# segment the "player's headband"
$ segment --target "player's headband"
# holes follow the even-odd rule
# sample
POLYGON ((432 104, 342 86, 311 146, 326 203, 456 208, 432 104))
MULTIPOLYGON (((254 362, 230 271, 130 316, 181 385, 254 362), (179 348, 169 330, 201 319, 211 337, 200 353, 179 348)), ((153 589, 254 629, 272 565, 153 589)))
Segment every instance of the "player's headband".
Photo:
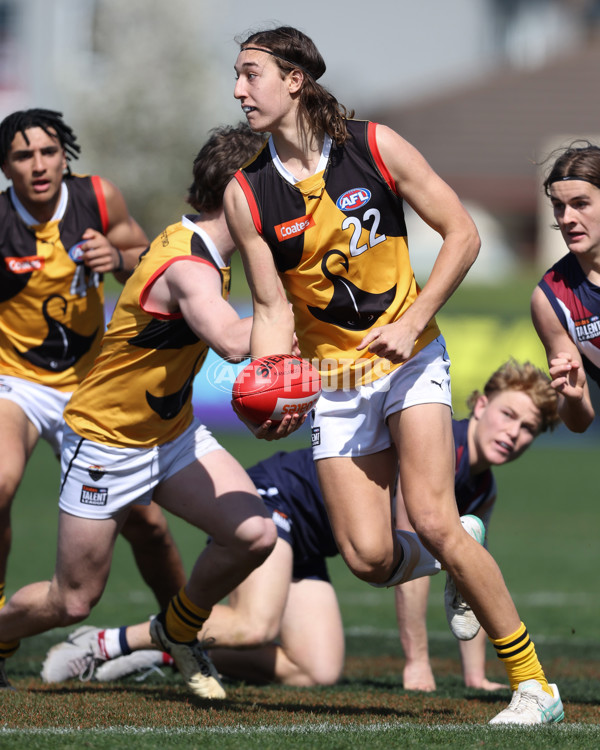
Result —
POLYGON ((557 182, 570 181, 582 181, 587 182, 591 184, 596 187, 599 187, 595 182, 588 178, 574 175, 570 175, 568 176, 558 177, 554 179, 548 183, 549 185, 553 184, 557 182))
POLYGON ((243 46, 240 51, 252 50, 264 52, 289 64, 299 69, 308 76, 314 80, 316 80, 315 76, 308 71, 305 67, 269 49, 261 47, 251 46, 243 46))

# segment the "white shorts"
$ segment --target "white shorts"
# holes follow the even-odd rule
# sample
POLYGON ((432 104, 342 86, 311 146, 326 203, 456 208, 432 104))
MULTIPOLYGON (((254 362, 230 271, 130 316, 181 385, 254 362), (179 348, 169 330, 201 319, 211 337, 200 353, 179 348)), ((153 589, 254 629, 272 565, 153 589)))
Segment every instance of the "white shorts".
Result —
POLYGON ((61 484, 59 507, 64 511, 76 516, 95 519, 109 519, 131 504, 149 505, 155 487, 201 457, 222 447, 203 424, 194 418, 187 430, 174 440, 151 448, 137 448, 110 446, 82 438, 65 424, 61 461, 61 484))
POLYGON ((20 407, 43 439, 49 443, 56 455, 60 455, 62 437, 64 425, 63 414, 65 407, 73 392, 64 392, 17 377, 5 375, 0 375, 0 398, 14 402, 20 407))
POLYGON ((442 403, 451 407, 450 362, 443 337, 439 336, 405 363, 387 375, 373 382, 354 389, 331 391, 323 391, 312 413, 312 442, 314 459, 342 456, 356 456, 367 455, 384 450, 392 444, 387 422, 390 415, 416 405, 430 403, 442 403))

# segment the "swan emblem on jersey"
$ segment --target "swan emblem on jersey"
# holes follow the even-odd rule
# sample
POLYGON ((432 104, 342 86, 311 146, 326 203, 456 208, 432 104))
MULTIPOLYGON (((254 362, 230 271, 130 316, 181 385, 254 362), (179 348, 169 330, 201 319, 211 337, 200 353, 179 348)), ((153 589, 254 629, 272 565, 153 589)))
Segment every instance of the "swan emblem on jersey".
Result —
POLYGON ((73 366, 79 359, 89 351, 98 332, 98 328, 90 335, 79 334, 51 316, 48 310, 50 303, 54 300, 60 300, 62 304, 62 313, 66 313, 68 304, 64 297, 56 294, 48 297, 42 304, 42 313, 48 327, 48 333, 41 344, 29 350, 22 352, 15 348, 18 355, 37 367, 54 372, 62 372, 73 366))
MULTIPOLYGON (((183 318, 160 320, 154 318, 139 334, 128 340, 129 344, 140 348, 160 350, 170 349, 177 350, 198 344, 200 340, 188 325, 183 318)), ((198 368, 198 362, 203 362, 208 352, 208 347, 204 347, 202 351, 196 359, 190 374, 186 379, 181 388, 173 393, 162 396, 158 396, 146 391, 146 400, 151 409, 163 420, 172 419, 177 416, 190 397, 192 390, 194 378, 198 368)))
POLYGON ((321 266, 324 276, 331 281, 333 288, 332 298, 324 309, 313 306, 308 306, 309 312, 320 321, 346 329, 359 331, 369 329, 387 309, 395 297, 396 291, 396 285, 384 292, 378 293, 367 292, 359 288, 345 277, 332 273, 328 267, 329 258, 339 255, 341 264, 347 272, 349 267, 349 261, 345 254, 338 250, 331 250, 325 254, 321 262, 321 266))
POLYGON ((198 362, 206 357, 208 350, 204 350, 196 360, 190 374, 180 389, 174 393, 163 396, 155 396, 146 390, 146 399, 149 406, 161 419, 166 420, 172 419, 177 416, 191 395, 198 362))

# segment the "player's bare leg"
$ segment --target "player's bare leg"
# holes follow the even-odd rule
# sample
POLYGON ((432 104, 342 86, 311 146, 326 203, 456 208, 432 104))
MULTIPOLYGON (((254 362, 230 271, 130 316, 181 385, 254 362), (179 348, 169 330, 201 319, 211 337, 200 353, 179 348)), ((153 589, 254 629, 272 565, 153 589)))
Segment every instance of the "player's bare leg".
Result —
POLYGON ((395 600, 400 639, 404 653, 405 661, 403 672, 403 686, 405 690, 431 692, 436 689, 436 685, 430 662, 428 644, 428 636, 426 624, 427 605, 430 586, 429 578, 423 577, 399 585, 394 588, 395 600))
POLYGON ((114 544, 124 512, 117 518, 102 520, 93 520, 76 517, 61 510, 59 516, 58 548, 56 569, 52 581, 43 581, 29 584, 15 593, 0 612, 0 642, 14 641, 43 632, 55 627, 66 627, 85 619, 102 594, 108 577, 114 544))
POLYGON ((362 580, 374 583, 385 583, 402 560, 402 548, 393 530, 392 515, 392 498, 397 472, 397 459, 393 448, 373 454, 354 458, 336 457, 316 460, 316 466, 322 493, 338 548, 351 571, 362 580))
POLYGON ((454 495, 454 455, 450 411, 448 407, 438 404, 425 404, 409 408, 389 417, 390 430, 397 444, 400 470, 400 478, 407 514, 423 543, 441 563, 471 606, 482 626, 492 638, 502 638, 520 628, 520 619, 497 564, 487 550, 464 531, 459 518, 454 495))
MULTIPOLYGON (((10 517, 12 502, 22 478, 28 461, 39 437, 38 432, 20 407, 13 402, 6 399, 0 399, 0 587, 6 582, 7 564, 11 547, 12 538, 10 517)), ((0 607, 3 603, 3 591, 0 591, 0 607)))
POLYGON ((146 506, 133 504, 121 531, 122 536, 130 543, 137 566, 145 582, 153 592, 160 608, 166 607, 169 601, 185 583, 186 577, 181 556, 168 526, 167 520, 159 506, 153 502, 146 506))

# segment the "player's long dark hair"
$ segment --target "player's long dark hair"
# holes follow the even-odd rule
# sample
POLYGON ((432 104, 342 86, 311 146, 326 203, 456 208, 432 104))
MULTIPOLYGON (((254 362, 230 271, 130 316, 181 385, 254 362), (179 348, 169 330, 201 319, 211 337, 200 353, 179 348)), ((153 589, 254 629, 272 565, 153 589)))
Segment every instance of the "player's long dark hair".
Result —
POLYGON ((225 188, 237 170, 259 150, 265 141, 265 136, 253 132, 246 123, 240 123, 236 126, 224 126, 211 129, 209 137, 194 160, 193 169, 194 180, 188 191, 187 201, 197 212, 217 211, 222 205, 225 188))
POLYGON ((355 116, 353 111, 348 111, 330 92, 316 81, 325 73, 326 65, 323 58, 312 40, 302 32, 292 27, 283 26, 273 29, 251 33, 245 40, 237 39, 242 50, 248 47, 264 48, 270 51, 274 60, 284 75, 295 69, 300 69, 304 75, 300 93, 298 114, 314 132, 325 132, 339 145, 343 144, 348 138, 346 118, 355 116))
POLYGON ((543 184, 545 194, 550 198, 550 187, 553 183, 564 180, 580 180, 588 182, 600 189, 600 148, 585 140, 576 140, 565 148, 553 152, 547 159, 556 158, 543 184))
MULTIPOLYGON (((57 137, 65 152, 67 163, 71 158, 77 159, 81 149, 71 128, 63 121, 61 112, 45 109, 36 108, 14 112, 7 116, 0 124, 0 165, 4 165, 11 147, 12 141, 17 133, 21 133, 27 144, 29 145, 29 140, 26 133, 27 129, 38 127, 52 137, 57 137)), ((66 169, 70 172, 68 165, 66 169)))

